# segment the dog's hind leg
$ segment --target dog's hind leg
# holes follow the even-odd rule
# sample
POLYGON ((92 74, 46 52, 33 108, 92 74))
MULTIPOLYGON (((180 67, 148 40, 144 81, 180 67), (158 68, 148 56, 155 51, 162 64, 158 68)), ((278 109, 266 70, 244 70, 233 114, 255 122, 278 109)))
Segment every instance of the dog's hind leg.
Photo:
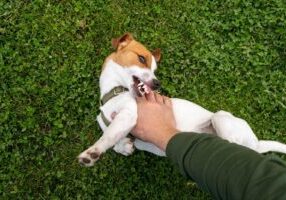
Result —
POLYGON ((212 123, 213 126, 216 131, 216 134, 220 137, 229 141, 230 142, 239 144, 245 146, 254 150, 257 151, 258 142, 257 138, 248 124, 245 120, 238 118, 232 115, 231 113, 223 111, 219 111, 214 114, 211 119, 212 123))
POLYGON ((258 140, 250 127, 246 121, 240 118, 238 118, 227 112, 223 111, 218 111, 220 112, 215 113, 211 119, 213 127, 214 127, 218 136, 231 142, 239 144, 254 150, 259 153, 265 153, 271 151, 282 153, 286 153, 286 144, 281 143, 276 141, 264 140, 258 140))
POLYGON ((271 151, 282 153, 286 154, 286 144, 281 143, 276 141, 264 140, 260 140, 258 144, 257 151, 260 153, 265 153, 271 151))
POLYGON ((134 151, 134 140, 132 138, 126 137, 122 139, 119 142, 114 145, 113 149, 114 151, 123 155, 127 156, 131 155, 134 151))

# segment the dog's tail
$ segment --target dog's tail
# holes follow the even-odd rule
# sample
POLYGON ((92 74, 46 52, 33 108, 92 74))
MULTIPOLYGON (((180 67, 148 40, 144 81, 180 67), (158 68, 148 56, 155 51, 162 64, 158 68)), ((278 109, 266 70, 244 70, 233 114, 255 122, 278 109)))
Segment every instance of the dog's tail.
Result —
POLYGON ((286 154, 286 144, 281 143, 276 141, 266 140, 259 140, 258 146, 257 147, 257 151, 260 153, 265 153, 270 151, 282 153, 286 154))

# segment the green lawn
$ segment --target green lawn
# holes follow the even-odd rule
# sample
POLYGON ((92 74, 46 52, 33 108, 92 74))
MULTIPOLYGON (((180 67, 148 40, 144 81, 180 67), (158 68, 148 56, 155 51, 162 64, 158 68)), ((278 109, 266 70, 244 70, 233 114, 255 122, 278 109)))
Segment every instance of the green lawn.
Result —
MULTIPOLYGON (((183 178, 167 159, 137 151, 131 157, 124 157, 109 150, 93 168, 83 168, 77 163, 76 156, 102 135, 95 118, 99 110, 99 87, 98 83, 101 67, 105 57, 112 51, 110 39, 129 31, 150 49, 161 48, 164 55, 156 75, 162 81, 163 93, 171 96, 185 98, 197 103, 213 111, 224 109, 248 121, 259 138, 280 140, 286 144, 286 0, 228 0, 224 1, 176 0, 154 1, 140 0, 45 0, 5 0, 0 2, 0 176, 0 199, 181 199, 210 199, 210 196, 202 191, 192 182, 183 178)), ((284 155, 278 155, 285 160, 284 155)))

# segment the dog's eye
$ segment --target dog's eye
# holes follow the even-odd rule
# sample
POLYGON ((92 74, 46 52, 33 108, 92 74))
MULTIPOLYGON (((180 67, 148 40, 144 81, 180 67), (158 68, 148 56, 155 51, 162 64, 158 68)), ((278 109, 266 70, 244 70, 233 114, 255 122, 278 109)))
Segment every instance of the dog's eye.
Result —
POLYGON ((143 64, 146 64, 146 60, 144 56, 140 55, 138 55, 138 57, 139 61, 143 64))

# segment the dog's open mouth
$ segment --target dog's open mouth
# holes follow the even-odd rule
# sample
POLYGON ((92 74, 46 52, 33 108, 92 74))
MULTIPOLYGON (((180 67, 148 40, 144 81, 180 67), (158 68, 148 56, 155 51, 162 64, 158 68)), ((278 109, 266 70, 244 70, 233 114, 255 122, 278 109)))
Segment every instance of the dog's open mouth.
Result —
POLYGON ((146 95, 144 94, 148 94, 151 90, 151 89, 147 84, 140 80, 137 76, 133 76, 133 80, 134 84, 133 86, 134 90, 135 91, 137 96, 141 96, 139 97, 146 95))

